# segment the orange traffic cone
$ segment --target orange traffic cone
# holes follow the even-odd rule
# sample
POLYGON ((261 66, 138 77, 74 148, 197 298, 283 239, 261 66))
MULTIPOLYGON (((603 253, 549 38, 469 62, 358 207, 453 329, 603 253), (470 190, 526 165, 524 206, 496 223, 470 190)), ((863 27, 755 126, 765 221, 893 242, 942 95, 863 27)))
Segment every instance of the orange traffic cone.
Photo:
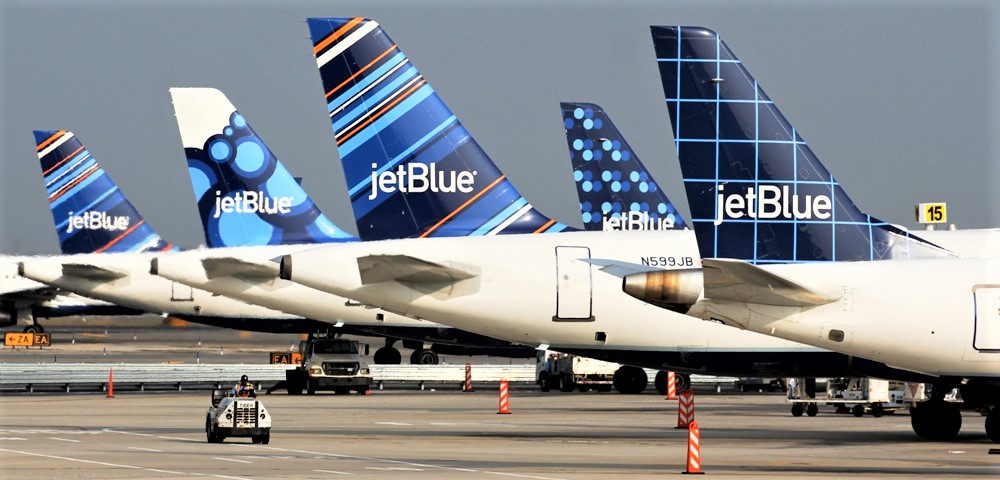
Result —
POLYGON ((113 369, 112 367, 109 371, 109 378, 107 390, 107 398, 114 398, 113 387, 113 369))

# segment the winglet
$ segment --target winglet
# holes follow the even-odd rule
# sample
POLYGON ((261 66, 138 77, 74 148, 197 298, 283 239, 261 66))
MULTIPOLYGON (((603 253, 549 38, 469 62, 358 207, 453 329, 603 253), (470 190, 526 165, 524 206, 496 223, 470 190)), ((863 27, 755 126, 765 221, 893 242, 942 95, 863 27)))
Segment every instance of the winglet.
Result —
POLYGON ((595 231, 608 230, 660 230, 683 229, 687 226, 682 217, 606 113, 600 106, 590 103, 566 102, 560 104, 567 142, 585 230, 595 231))
POLYGON ((207 245, 213 247, 302 244, 348 241, 355 239, 339 228, 321 212, 293 177, 221 91, 209 88, 170 88, 171 94, 193 188, 204 228, 207 245))
POLYGON ((166 242, 149 226, 89 151, 73 133, 65 130, 51 131, 39 131, 34 132, 37 154, 40 161, 43 178, 62 253, 71 254, 114 252, 168 251, 175 248, 166 242))
POLYGON ((375 21, 360 17, 350 18, 309 18, 308 22, 328 108, 360 236, 363 240, 414 237, 485 235, 516 233, 536 233, 562 231, 569 228, 541 214, 523 198, 399 48, 375 21))

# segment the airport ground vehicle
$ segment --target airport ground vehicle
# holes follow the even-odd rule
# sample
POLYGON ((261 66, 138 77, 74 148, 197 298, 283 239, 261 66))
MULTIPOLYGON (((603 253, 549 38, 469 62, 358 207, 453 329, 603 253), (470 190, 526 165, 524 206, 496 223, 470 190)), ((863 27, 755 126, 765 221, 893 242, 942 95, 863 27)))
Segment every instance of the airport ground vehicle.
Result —
POLYGON ((289 395, 299 395, 304 390, 309 394, 314 394, 318 390, 331 390, 339 394, 345 394, 353 390, 363 394, 370 390, 372 379, 368 365, 361 356, 358 342, 356 341, 322 335, 312 334, 308 339, 300 343, 299 350, 302 356, 302 361, 296 368, 286 371, 286 385, 289 395))
POLYGON ((591 389, 602 392, 612 391, 615 372, 622 366, 620 364, 567 354, 562 354, 555 352, 545 351, 539 353, 539 361, 537 365, 537 382, 543 392, 556 388, 563 392, 567 392, 577 389, 581 391, 586 391, 591 389))
POLYGON ((876 418, 906 407, 911 401, 924 399, 922 384, 907 384, 880 379, 851 377, 853 378, 832 378, 827 381, 825 397, 812 397, 808 392, 815 392, 815 387, 810 388, 807 379, 797 378, 789 378, 787 382, 788 402, 792 404, 791 411, 793 416, 800 416, 804 413, 811 417, 818 414, 818 404, 823 403, 836 407, 836 413, 844 414, 850 413, 859 418, 868 412, 876 418))
POLYGON ((269 412, 253 393, 246 397, 235 397, 231 391, 217 389, 212 391, 212 406, 207 410, 205 425, 207 441, 211 443, 222 443, 226 437, 250 437, 255 444, 268 444, 270 439, 271 419, 269 412))

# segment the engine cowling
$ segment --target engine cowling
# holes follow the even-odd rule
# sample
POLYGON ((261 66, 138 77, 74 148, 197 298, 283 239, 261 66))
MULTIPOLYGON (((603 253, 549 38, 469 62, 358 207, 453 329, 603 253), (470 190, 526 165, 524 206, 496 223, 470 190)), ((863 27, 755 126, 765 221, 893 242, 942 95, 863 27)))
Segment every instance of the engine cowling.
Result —
POLYGON ((702 294, 703 288, 703 277, 701 269, 687 269, 683 270, 657 271, 633 274, 625 276, 623 280, 623 291, 629 295, 648 303, 679 313, 686 313, 702 294))

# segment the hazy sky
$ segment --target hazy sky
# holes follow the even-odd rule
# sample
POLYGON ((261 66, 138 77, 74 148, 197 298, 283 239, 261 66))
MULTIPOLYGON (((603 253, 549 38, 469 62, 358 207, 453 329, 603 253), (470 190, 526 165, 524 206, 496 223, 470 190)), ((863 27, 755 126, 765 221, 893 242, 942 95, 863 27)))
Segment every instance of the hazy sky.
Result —
POLYGON ((167 89, 173 86, 215 87, 225 92, 294 175, 305 177, 304 186, 327 215, 348 232, 355 229, 304 18, 311 16, 367 16, 379 22, 527 199, 557 220, 580 226, 558 102, 587 101, 602 105, 684 215, 688 215, 648 25, 701 25, 717 30, 862 209, 884 220, 914 227, 913 204, 925 201, 948 201, 950 219, 962 228, 1000 226, 998 145, 1000 7, 986 1, 856 2, 839 0, 804 2, 631 1, 618 3, 587 1, 437 1, 161 1, 0 1, 0 252, 15 254, 58 252, 31 133, 33 129, 73 129, 148 221, 166 240, 189 247, 204 243, 167 89))

